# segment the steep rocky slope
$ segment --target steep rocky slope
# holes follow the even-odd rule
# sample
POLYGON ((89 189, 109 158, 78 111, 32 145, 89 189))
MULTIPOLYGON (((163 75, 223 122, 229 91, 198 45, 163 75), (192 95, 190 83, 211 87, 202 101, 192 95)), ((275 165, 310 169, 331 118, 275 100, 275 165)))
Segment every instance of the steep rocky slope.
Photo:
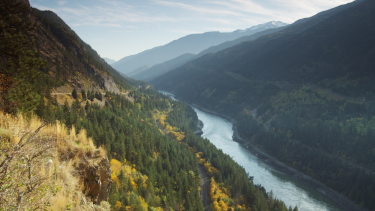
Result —
POLYGON ((117 72, 104 62, 93 49, 81 40, 57 15, 50 11, 40 11, 34 8, 31 20, 37 23, 38 27, 34 34, 37 41, 37 51, 48 61, 48 65, 44 70, 46 74, 50 74, 51 76, 59 79, 79 89, 93 89, 98 91, 102 89, 109 91, 119 92, 118 88, 115 88, 113 77, 117 72))
POLYGON ((110 165, 104 149, 95 147, 91 138, 87 138, 86 131, 82 129, 77 136, 74 126, 70 131, 63 125, 58 122, 54 124, 48 124, 34 116, 28 117, 22 115, 14 116, 0 112, 0 129, 1 145, 0 150, 2 154, 0 158, 1 165, 0 168, 2 182, 1 189, 0 207, 4 209, 11 208, 15 208, 23 210, 32 209, 42 210, 46 209, 59 210, 63 209, 82 210, 109 210, 108 199, 112 182, 110 165), (44 123, 45 127, 41 127, 44 123))

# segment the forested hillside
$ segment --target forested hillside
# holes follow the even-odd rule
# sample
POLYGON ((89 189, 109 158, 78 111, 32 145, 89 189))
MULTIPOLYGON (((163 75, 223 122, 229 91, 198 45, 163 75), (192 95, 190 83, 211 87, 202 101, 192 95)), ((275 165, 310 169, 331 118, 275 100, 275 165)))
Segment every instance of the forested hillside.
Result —
POLYGON ((305 173, 351 199, 359 205, 370 210, 375 209, 374 198, 375 188, 375 157, 374 96, 375 88, 373 83, 375 62, 374 57, 374 40, 375 2, 367 0, 354 2, 323 13, 307 20, 302 20, 279 32, 214 53, 208 54, 152 81, 158 89, 169 91, 182 99, 223 114, 229 115, 237 120, 239 134, 249 142, 257 146, 287 164, 305 173))
POLYGON ((288 210, 282 202, 269 196, 262 187, 254 185, 244 170, 229 157, 218 150, 207 140, 196 137, 193 132, 198 121, 195 112, 185 104, 172 101, 169 97, 161 94, 148 84, 123 78, 118 72, 107 65, 92 48, 86 44, 54 13, 31 8, 27 0, 21 1, 5 0, 0 3, 1 12, 0 50, 0 91, 1 95, 0 108, 0 179, 0 209, 68 210, 204 210, 200 195, 200 177, 197 164, 201 163, 212 178, 211 188, 212 210, 288 210), (165 118, 165 125, 172 129, 171 136, 165 135, 159 127, 161 117, 165 118), (74 90, 67 94, 68 87, 74 90), (55 90, 65 90, 64 94, 55 90), (178 139, 172 136, 178 133, 178 139))

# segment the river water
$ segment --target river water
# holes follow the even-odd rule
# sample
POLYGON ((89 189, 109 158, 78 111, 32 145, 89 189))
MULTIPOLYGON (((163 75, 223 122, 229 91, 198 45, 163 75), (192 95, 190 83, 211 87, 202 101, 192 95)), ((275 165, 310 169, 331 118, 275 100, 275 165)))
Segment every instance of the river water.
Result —
MULTIPOLYGON (((268 192, 272 190, 275 197, 285 202, 288 207, 297 205, 300 211, 337 211, 342 209, 330 199, 323 194, 298 181, 292 177, 276 170, 247 150, 245 146, 233 141, 232 137, 233 135, 232 123, 223 118, 203 111, 193 107, 199 118, 204 124, 202 137, 209 139, 214 145, 225 153, 229 155, 238 163, 243 166, 250 176, 254 176, 254 184, 261 184, 268 192)), ((162 93, 167 94, 173 97, 171 94, 164 92, 162 93)))

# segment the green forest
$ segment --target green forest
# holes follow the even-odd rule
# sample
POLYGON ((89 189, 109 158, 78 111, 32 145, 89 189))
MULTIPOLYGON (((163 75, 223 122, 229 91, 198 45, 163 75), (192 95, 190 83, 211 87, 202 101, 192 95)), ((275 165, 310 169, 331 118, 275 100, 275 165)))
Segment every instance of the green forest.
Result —
POLYGON ((258 147, 277 159, 323 183, 337 192, 346 196, 360 206, 369 210, 375 210, 375 136, 374 73, 373 47, 375 33, 374 28, 365 27, 374 24, 375 5, 374 1, 358 1, 329 10, 310 18, 302 19, 278 32, 216 52, 205 55, 151 81, 158 89, 170 92, 185 101, 236 119, 239 135, 247 141, 258 147))
POLYGON ((374 170, 375 152, 374 137, 375 125, 374 101, 366 101, 340 96, 330 95, 313 86, 285 86, 281 88, 273 83, 267 84, 254 82, 253 84, 243 83, 237 86, 244 86, 239 89, 231 85, 227 86, 211 84, 209 86, 216 86, 215 93, 209 97, 204 94, 215 88, 207 89, 203 94, 195 95, 181 93, 180 97, 203 107, 232 117, 236 119, 239 135, 290 166, 299 170, 345 195, 362 206, 372 210, 374 206, 375 180, 374 170), (249 95, 251 98, 244 99, 243 95, 249 95))

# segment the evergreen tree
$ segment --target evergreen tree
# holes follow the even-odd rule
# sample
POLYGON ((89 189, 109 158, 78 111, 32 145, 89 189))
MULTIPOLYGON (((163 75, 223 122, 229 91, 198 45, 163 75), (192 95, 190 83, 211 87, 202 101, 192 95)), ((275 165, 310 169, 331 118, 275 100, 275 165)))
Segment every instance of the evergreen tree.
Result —
POLYGON ((86 93, 84 89, 81 90, 82 98, 82 99, 86 99, 86 93))
POLYGON ((77 97, 77 92, 75 88, 74 89, 72 92, 72 97, 75 99, 77 99, 78 95, 77 97))
POLYGON ((100 101, 102 101, 102 94, 100 92, 96 92, 95 94, 95 98, 96 98, 100 101))

